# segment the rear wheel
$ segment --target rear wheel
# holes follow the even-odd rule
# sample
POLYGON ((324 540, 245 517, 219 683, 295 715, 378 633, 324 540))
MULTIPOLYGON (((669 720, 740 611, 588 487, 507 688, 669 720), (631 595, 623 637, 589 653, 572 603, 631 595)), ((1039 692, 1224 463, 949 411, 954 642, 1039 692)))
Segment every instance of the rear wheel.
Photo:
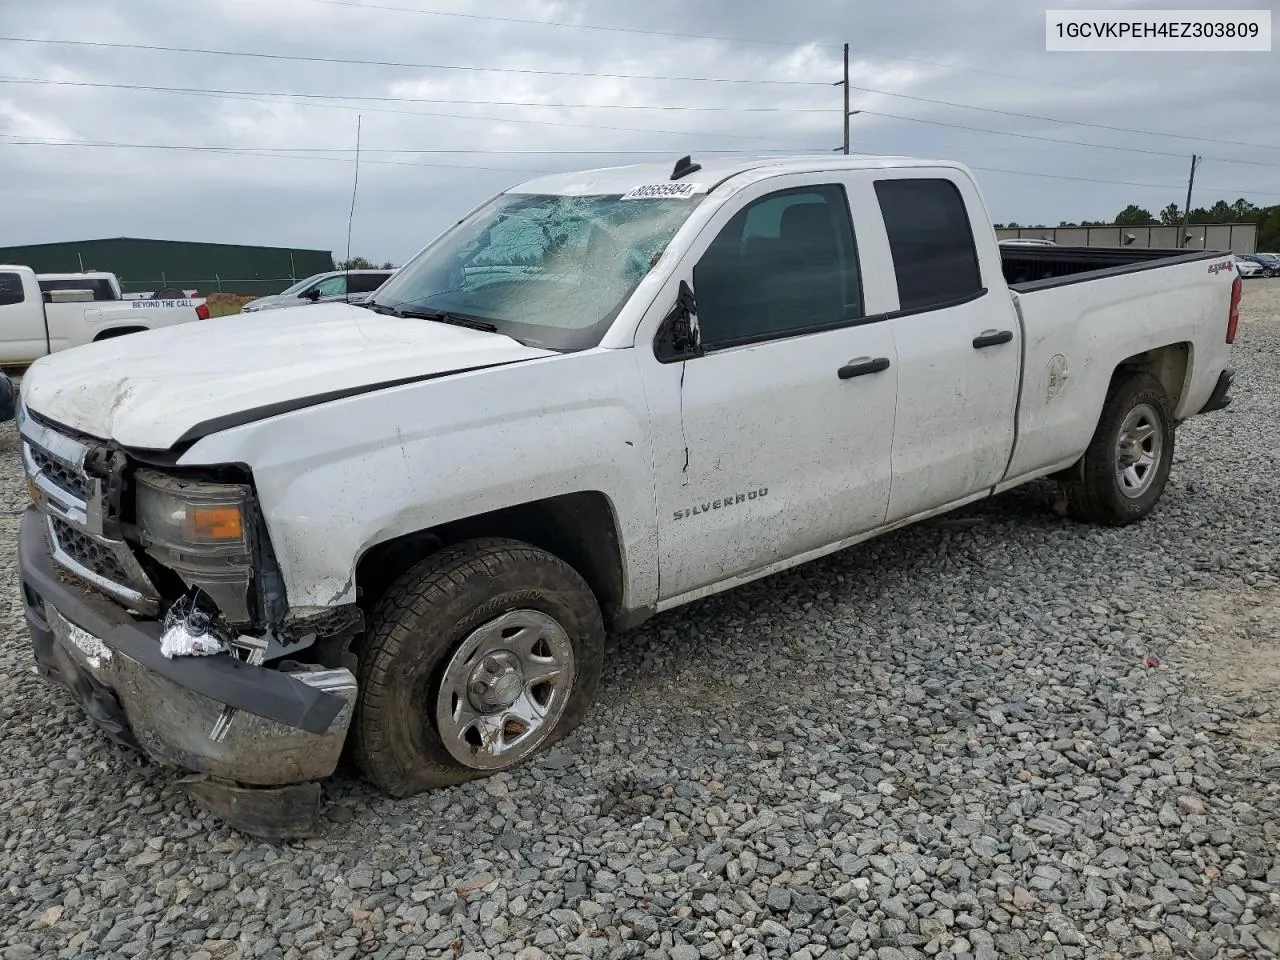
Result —
POLYGON ((126 327, 122 328, 114 328, 103 331, 94 338, 95 342, 119 337, 139 332, 143 332, 148 328, 142 327, 126 327))
POLYGON ((1174 450, 1174 431, 1168 396, 1161 383, 1149 374, 1135 374, 1114 384, 1109 394, 1093 438, 1084 456, 1079 479, 1065 482, 1064 490, 1070 515, 1081 521, 1112 525, 1131 523, 1149 514, 1163 493, 1172 462, 1174 450))
POLYGON ((604 632, 600 610, 589 587, 573 569, 554 555, 515 540, 474 540, 442 550, 410 569, 389 588, 372 616, 368 643, 360 658, 360 691, 353 726, 353 754, 366 777, 393 795, 404 796, 488 775, 515 766, 578 726, 586 712, 601 670, 604 632))

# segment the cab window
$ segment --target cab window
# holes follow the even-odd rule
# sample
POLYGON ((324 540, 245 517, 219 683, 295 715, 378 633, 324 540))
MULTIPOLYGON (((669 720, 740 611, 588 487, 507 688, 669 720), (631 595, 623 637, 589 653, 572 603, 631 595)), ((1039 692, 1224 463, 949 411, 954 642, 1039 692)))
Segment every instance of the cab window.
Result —
POLYGON ((346 277, 342 275, 328 278, 311 289, 321 297, 338 296, 346 294, 347 289, 346 277))
POLYGON ((703 348, 709 350, 794 335, 853 322, 864 316, 855 239, 845 192, 839 185, 821 185, 777 192, 755 200, 736 214, 723 228, 695 266, 692 276, 703 348))

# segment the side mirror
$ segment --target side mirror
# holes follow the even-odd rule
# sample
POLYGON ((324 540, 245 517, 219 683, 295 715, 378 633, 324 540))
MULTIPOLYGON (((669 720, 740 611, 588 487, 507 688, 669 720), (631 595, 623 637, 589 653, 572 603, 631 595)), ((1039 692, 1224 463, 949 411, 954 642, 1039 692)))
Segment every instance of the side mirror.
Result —
POLYGON ((313 287, 299 294, 298 297, 302 299, 308 299, 314 302, 318 300, 320 296, 320 291, 318 287, 313 287))
POLYGON ((702 349, 695 296, 687 281, 681 280, 676 302, 661 324, 655 342, 655 355, 660 362, 671 362, 701 355, 702 349))

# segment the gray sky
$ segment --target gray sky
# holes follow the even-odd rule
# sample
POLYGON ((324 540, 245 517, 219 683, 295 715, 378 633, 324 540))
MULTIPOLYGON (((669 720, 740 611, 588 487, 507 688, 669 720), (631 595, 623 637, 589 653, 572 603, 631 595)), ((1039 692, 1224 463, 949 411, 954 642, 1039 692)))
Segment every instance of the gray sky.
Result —
MULTIPOLYGON (((840 43, 852 43, 852 79, 853 91, 853 150, 957 159, 974 166, 994 220, 1026 223, 1109 218, 1130 201, 1157 210, 1183 198, 1190 153, 1203 153, 1193 206, 1245 197, 1260 205, 1280 203, 1280 53, 1072 54, 1044 52, 1044 8, 1204 8, 1209 2, 1038 4, 1017 0, 909 0, 873 5, 830 0, 784 3, 749 0, 555 2, 551 0, 366 0, 372 6, 425 10, 359 9, 360 0, 0 0, 0 36, 247 51, 275 55, 583 73, 742 79, 745 83, 649 80, 334 63, 0 41, 0 77, 259 93, 254 99, 96 86, 0 83, 0 245, 123 236, 345 249, 357 112, 363 114, 363 153, 352 253, 401 263, 450 222, 493 193, 542 171, 592 167, 717 150, 830 149, 840 142, 840 43), (24 143, 33 139, 262 149, 282 156, 24 143), (938 105, 905 96, 1144 131, 1184 133, 1205 141, 1152 136, 938 105), (715 108, 672 110, 411 102, 415 99, 715 108), (1016 138, 941 124, 1154 151, 1142 153, 1016 138), (581 24, 775 42, 693 39, 584 28, 581 24), (1115 185, 997 171, 1017 171, 1138 184, 1115 185), (615 149, 618 154, 531 153, 615 149), (482 153, 389 152, 480 149, 482 153), (304 103, 277 94, 321 95, 304 103), (555 26, 483 18, 562 22, 555 26)), ((1234 0, 1230 8, 1268 8, 1256 0, 1234 0)))

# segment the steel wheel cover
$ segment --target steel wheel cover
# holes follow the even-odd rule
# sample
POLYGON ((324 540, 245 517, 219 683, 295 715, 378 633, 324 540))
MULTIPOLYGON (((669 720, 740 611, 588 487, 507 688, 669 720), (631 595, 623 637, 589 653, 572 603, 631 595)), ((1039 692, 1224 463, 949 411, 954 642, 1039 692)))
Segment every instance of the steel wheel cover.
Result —
POLYGON ((466 636, 445 665, 436 699, 435 718, 441 741, 452 757, 467 768, 490 771, 509 768, 534 753, 558 723, 570 699, 575 678, 573 643, 559 621, 540 611, 523 609, 508 612, 476 628, 466 636))
POLYGON ((1121 492, 1126 498, 1135 499, 1146 493, 1154 483, 1158 472, 1163 451, 1163 434, 1160 417, 1153 405, 1142 403, 1133 407, 1125 417, 1118 435, 1116 446, 1116 479, 1121 492))

